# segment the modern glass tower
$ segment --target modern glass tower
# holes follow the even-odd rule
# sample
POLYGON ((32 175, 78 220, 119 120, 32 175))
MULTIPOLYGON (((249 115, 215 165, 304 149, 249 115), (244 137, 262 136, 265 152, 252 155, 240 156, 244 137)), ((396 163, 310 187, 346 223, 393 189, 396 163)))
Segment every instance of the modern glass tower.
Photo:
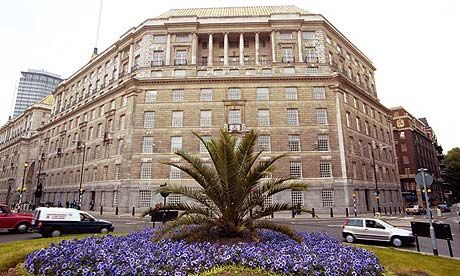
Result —
POLYGON ((21 114, 28 107, 37 102, 51 93, 55 88, 62 80, 62 79, 59 75, 47 72, 43 70, 36 70, 30 69, 27 71, 22 71, 17 91, 13 115, 15 117, 21 114))

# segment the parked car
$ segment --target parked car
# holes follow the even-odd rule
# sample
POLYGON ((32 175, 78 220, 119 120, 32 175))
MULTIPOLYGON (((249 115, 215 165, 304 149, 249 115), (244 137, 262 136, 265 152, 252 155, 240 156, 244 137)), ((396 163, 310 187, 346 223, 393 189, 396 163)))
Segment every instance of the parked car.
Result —
POLYGON ((405 207, 405 213, 408 215, 412 215, 410 214, 417 215, 426 214, 426 210, 422 206, 418 205, 409 205, 406 209, 405 207))
POLYGON ((384 241, 389 242, 396 247, 400 247, 406 244, 414 243, 415 239, 411 231, 394 226, 380 219, 368 218, 350 218, 345 221, 342 232, 345 242, 352 243, 358 240, 384 241))
POLYGON ((50 236, 55 237, 68 233, 105 233, 112 232, 114 228, 111 222, 94 218, 93 216, 86 212, 75 209, 69 208, 43 207, 38 207, 34 213, 32 223, 34 230, 46 237, 50 236))
POLYGON ((23 233, 27 232, 31 225, 32 219, 32 214, 26 213, 13 213, 7 205, 0 204, 0 229, 6 229, 11 232, 23 233))
POLYGON ((441 211, 441 212, 445 213, 446 212, 451 212, 451 210, 448 206, 447 204, 440 204, 437 206, 441 211))

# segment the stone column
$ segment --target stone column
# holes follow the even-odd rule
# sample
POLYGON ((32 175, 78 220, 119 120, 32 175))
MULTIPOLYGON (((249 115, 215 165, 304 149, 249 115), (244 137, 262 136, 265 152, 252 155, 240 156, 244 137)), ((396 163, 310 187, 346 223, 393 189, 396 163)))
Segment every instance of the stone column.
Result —
POLYGON ((228 66, 228 33, 224 33, 224 65, 227 66, 228 66))
POLYGON ((297 31, 298 53, 298 62, 303 62, 302 47, 302 34, 301 30, 299 30, 297 31))
POLYGON ((259 41, 259 34, 257 31, 255 34, 255 63, 256 65, 260 65, 260 61, 259 58, 260 60, 259 54, 260 56, 259 41))
POLYGON ((239 61, 240 65, 244 65, 244 34, 242 33, 240 33, 239 46, 239 61))
POLYGON ((131 44, 129 50, 128 67, 128 73, 131 73, 134 59, 134 46, 135 45, 131 44))
POLYGON ((194 32, 192 34, 192 54, 191 63, 192 65, 196 65, 197 61, 197 49, 198 39, 197 34, 198 33, 194 32))
POLYGON ((275 37, 275 33, 274 29, 271 33, 271 40, 272 56, 272 63, 275 63, 276 61, 276 52, 275 37))
POLYGON ((165 65, 170 65, 171 57, 171 35, 169 32, 167 35, 166 50, 165 65))
POLYGON ((213 66, 213 34, 211 33, 209 33, 208 48, 208 66, 213 66))

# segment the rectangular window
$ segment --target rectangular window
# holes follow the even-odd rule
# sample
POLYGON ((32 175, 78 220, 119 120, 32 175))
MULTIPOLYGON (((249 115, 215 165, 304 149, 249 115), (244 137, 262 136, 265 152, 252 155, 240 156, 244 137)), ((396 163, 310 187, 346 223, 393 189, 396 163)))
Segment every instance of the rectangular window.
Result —
POLYGON ((323 207, 333 207, 334 205, 334 190, 330 189, 324 189, 321 194, 322 202, 323 207))
POLYGON ((351 124, 350 119, 350 113, 348 112, 346 112, 346 126, 349 127, 350 127, 351 124))
POLYGON ((164 35, 154 35, 153 38, 153 43, 158 44, 162 44, 166 43, 166 36, 164 35))
POLYGON ((241 110, 237 109, 230 109, 228 115, 228 120, 229 124, 241 124, 241 110))
POLYGON ((302 33, 303 39, 307 40, 311 40, 316 39, 316 35, 314 31, 305 31, 302 33))
POLYGON ((240 100, 241 98, 241 93, 240 88, 229 88, 228 90, 228 94, 227 96, 229 100, 240 100))
POLYGON ((142 153, 153 153, 153 147, 154 141, 153 137, 149 136, 145 136, 147 137, 143 137, 143 142, 142 153))
POLYGON ((313 90, 314 99, 317 100, 322 100, 326 99, 325 87, 314 87, 313 90))
POLYGON ((280 32, 279 36, 280 40, 292 39, 292 32, 280 32))
POLYGON ((327 110, 324 108, 319 108, 317 109, 316 110, 316 120, 318 125, 327 125, 327 110))
POLYGON ((99 107, 99 115, 100 117, 104 116, 104 106, 103 105, 99 107))
POLYGON ((173 194, 171 195, 169 195, 167 199, 168 201, 167 203, 170 205, 178 204, 181 203, 181 195, 173 194))
POLYGON ((257 88, 256 91, 256 97, 257 101, 268 101, 269 99, 269 89, 267 88, 257 88))
POLYGON ((181 179, 181 170, 173 166, 170 166, 170 179, 181 179))
MULTIPOLYGON (((207 153, 207 150, 205 146, 201 141, 200 139, 200 153, 207 153)), ((202 139, 206 142, 210 142, 211 140, 211 136, 205 135, 207 136, 201 136, 202 139)))
POLYGON ((318 141, 317 139, 318 147, 318 151, 328 151, 330 150, 329 145, 329 135, 327 134, 318 134, 318 141))
POLYGON ((332 177, 332 164, 328 161, 320 161, 320 177, 323 178, 327 178, 332 177))
POLYGON ((205 88, 207 89, 201 89, 200 92, 200 101, 212 101, 212 91, 213 93, 212 89, 205 88))
POLYGON ((172 101, 175 102, 180 102, 184 101, 184 90, 182 89, 176 89, 172 90, 172 101))
POLYGON ((286 87, 285 90, 285 99, 288 100, 297 100, 298 96, 297 95, 297 87, 286 87))
POLYGON ((187 51, 183 50, 177 50, 176 53, 175 65, 186 65, 187 63, 187 51))
POLYGON ((283 47, 282 50, 282 62, 285 63, 290 63, 294 62, 293 49, 290 47, 283 47))
POLYGON ((308 63, 317 63, 318 61, 318 56, 317 51, 315 47, 306 47, 305 50, 305 61, 308 63))
POLYGON ((116 164, 115 167, 115 180, 120 180, 121 178, 121 164, 116 164))
POLYGON ((145 99, 145 103, 151 103, 156 102, 157 98, 157 91, 155 90, 148 90, 147 92, 146 90, 145 99))
POLYGON ((143 179, 151 179, 152 177, 152 163, 150 162, 144 162, 142 163, 141 164, 141 173, 140 178, 143 179))
POLYGON ((356 130, 360 132, 361 130, 360 118, 358 117, 355 118, 356 122, 356 130))
POLYGON ((401 143, 401 151, 403 152, 407 152, 407 145, 405 143, 401 143))
POLYGON ((300 135, 288 135, 288 145, 289 151, 294 152, 299 152, 301 151, 300 142, 300 135))
POLYGON ((171 122, 172 127, 183 127, 183 111, 172 111, 172 124, 171 122))
POLYGON ((125 128, 125 115, 123 115, 119 117, 119 130, 124 130, 125 128))
POLYGON ((164 57, 164 51, 154 51, 152 63, 152 66, 161 66, 163 65, 164 57))
POLYGON ((292 206, 303 206, 304 204, 303 192, 301 191, 291 190, 291 202, 292 206))
POLYGON ((123 139, 118 139, 117 150, 117 155, 121 155, 123 152, 123 139))
POLYGON ((290 168, 289 166, 290 172, 290 177, 295 178, 301 178, 302 176, 302 162, 300 161, 290 161, 290 168))
POLYGON ((171 152, 175 153, 174 152, 182 150, 182 137, 180 136, 172 136, 171 139, 171 152))
POLYGON ((180 35, 176 35, 176 40, 174 41, 179 42, 188 42, 189 40, 189 35, 187 34, 182 34, 180 35))
POLYGON ((211 127, 212 125, 212 114, 211 110, 201 110, 200 113, 200 127, 211 127))
POLYGON ((271 151, 271 140, 269 135, 260 135, 258 138, 258 147, 259 151, 271 151))
POLYGON ((155 124, 155 112, 151 111, 146 111, 148 112, 144 112, 144 128, 154 128, 155 124))
POLYGON ((288 110, 287 108, 287 122, 289 126, 297 126, 299 125, 298 110, 298 109, 289 108, 288 110))
POLYGON ((258 112, 258 126, 270 126, 270 117, 269 110, 267 109, 259 109, 258 112))
POLYGON ((150 207, 151 197, 151 191, 149 190, 140 190, 139 193, 139 207, 142 208, 150 207))
POLYGON ((128 101, 127 95, 123 95, 121 99, 121 106, 124 107, 127 105, 127 101, 128 101))
POLYGON ((104 166, 103 169, 103 180, 108 180, 109 176, 108 177, 109 172, 109 168, 108 166, 104 166))

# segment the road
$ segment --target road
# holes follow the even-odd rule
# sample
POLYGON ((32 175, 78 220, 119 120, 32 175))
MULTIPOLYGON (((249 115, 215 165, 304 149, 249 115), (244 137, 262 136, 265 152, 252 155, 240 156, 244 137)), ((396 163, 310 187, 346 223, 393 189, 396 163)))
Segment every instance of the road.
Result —
MULTIPOLYGON (((345 219, 344 217, 338 217, 331 218, 326 215, 322 215, 320 219, 313 219, 308 215, 302 215, 292 219, 287 213, 282 217, 277 217, 271 220, 284 224, 288 224, 298 231, 313 232, 326 232, 334 238, 342 239, 342 225, 345 219)), ((114 224, 115 232, 129 232, 153 226, 148 217, 142 219, 137 216, 133 217, 128 215, 118 216, 106 214, 103 218, 109 220, 114 224)), ((455 257, 460 257, 460 228, 455 217, 455 213, 443 215, 443 218, 437 219, 440 223, 450 223, 453 236, 452 246, 455 257)), ((383 218, 390 223, 396 226, 400 226, 410 230, 410 221, 414 220, 419 221, 427 221, 427 218, 423 216, 388 216, 383 218)), ((42 236, 36 233, 16 234, 12 234, 5 231, 0 231, 0 243, 17 240, 38 239, 42 236)), ((421 251, 432 254, 430 238, 419 238, 421 251)), ((446 240, 437 240, 438 249, 440 255, 448 256, 449 254, 446 240)), ((372 244, 376 245, 389 246, 387 243, 377 243, 374 242, 365 244, 372 244)), ((405 247, 404 249, 416 251, 415 245, 405 247)), ((94 217, 100 217, 98 213, 94 213, 94 217)))

